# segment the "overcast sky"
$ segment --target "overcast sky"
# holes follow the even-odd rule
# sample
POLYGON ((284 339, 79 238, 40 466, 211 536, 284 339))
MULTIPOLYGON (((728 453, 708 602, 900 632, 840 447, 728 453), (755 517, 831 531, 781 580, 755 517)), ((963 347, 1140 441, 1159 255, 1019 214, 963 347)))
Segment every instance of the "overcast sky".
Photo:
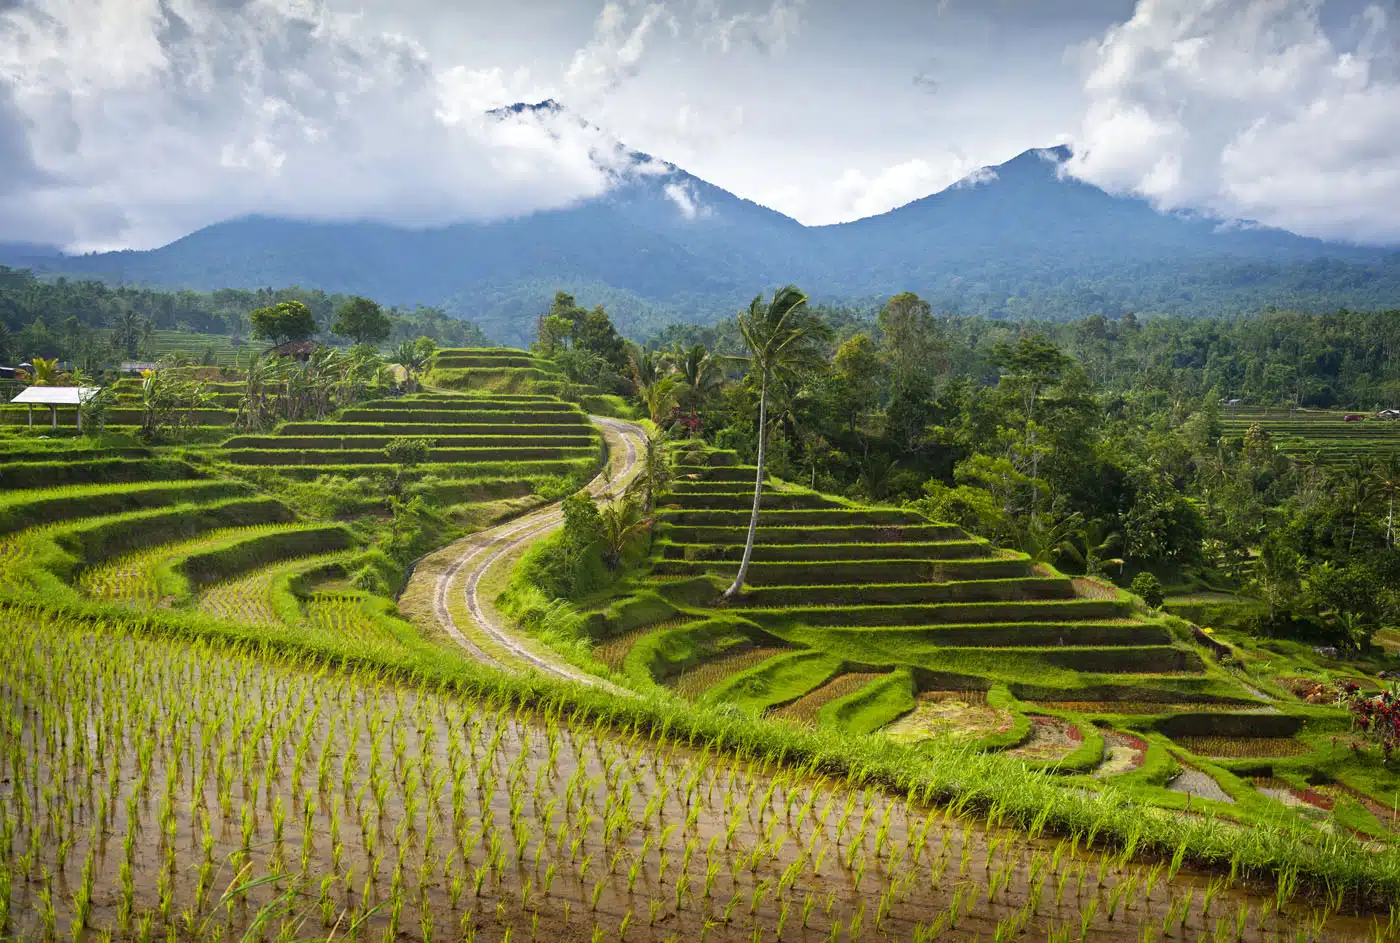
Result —
POLYGON ((1320 237, 1400 244, 1400 13, 1389 0, 653 0, 0 0, 0 240, 54 242, 79 250, 156 246, 221 219, 254 212, 322 218, 369 218, 407 225, 434 225, 558 206, 605 191, 618 156, 608 138, 566 122, 541 125, 483 120, 486 108, 553 97, 616 139, 812 225, 882 213, 1030 148, 1068 142, 1077 149, 1071 172, 1116 192, 1136 192, 1162 206, 1254 219, 1320 237))

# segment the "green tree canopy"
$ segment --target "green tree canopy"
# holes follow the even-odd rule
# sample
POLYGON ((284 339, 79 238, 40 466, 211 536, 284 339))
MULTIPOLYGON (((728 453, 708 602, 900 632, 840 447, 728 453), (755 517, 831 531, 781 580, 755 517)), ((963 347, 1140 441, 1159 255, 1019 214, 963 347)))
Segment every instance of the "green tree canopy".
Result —
POLYGON ((292 300, 257 309, 248 314, 254 337, 273 341, 278 344, 307 339, 315 333, 317 325, 310 307, 299 301, 292 300))
POLYGON ((389 338, 393 328, 392 320, 375 301, 354 295, 337 310, 332 330, 336 335, 353 340, 357 344, 377 345, 389 338))

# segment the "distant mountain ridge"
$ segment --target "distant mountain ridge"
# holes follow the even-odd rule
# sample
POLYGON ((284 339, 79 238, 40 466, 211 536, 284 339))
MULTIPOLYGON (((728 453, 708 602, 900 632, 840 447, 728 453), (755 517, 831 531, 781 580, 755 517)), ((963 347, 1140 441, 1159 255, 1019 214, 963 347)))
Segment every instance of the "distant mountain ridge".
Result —
MULTIPOLYGON (((413 230, 372 222, 318 222, 250 216, 206 227, 159 249, 67 256, 37 246, 0 244, 0 263, 78 277, 201 290, 290 285, 361 294, 397 305, 435 304, 476 322, 501 342, 523 343, 555 289, 571 290, 585 303, 604 303, 629 332, 639 336, 675 320, 711 322, 729 314, 759 291, 793 281, 818 300, 864 305, 904 290, 917 291, 948 312, 1010 317, 1069 317, 1126 311, 1213 314, 1253 311, 1267 305, 1313 309, 1400 307, 1400 251, 1330 243, 1252 224, 1229 224, 1189 214, 1163 214, 1138 198, 1113 195, 1060 172, 1069 150, 1063 147, 1033 149, 928 196, 874 217, 811 228, 648 155, 628 150, 608 192, 576 205, 515 218, 413 230)), ((490 113, 503 121, 545 113, 553 120, 575 119, 554 101, 509 106, 490 113)))

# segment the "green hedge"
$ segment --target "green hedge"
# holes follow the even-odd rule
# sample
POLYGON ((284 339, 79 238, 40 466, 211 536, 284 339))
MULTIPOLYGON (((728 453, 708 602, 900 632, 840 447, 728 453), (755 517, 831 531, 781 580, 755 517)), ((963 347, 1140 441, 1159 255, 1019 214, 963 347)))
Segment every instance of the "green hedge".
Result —
POLYGON ((1169 737, 1196 736, 1214 736, 1243 738, 1292 737, 1304 727, 1304 719, 1287 713, 1242 713, 1238 714, 1205 712, 1193 713, 1175 713, 1153 722, 1153 729, 1169 737))
POLYGON ((728 703, 748 712, 758 714, 794 701, 825 683, 843 668, 841 659, 816 651, 800 651, 776 655, 753 667, 733 675, 704 692, 704 700, 719 703, 728 703))
POLYGON ((679 616, 679 610, 656 593, 642 592, 616 601, 605 609, 587 614, 585 618, 585 632, 596 642, 627 634, 645 626, 661 623, 679 616))
POLYGON ((756 586, 744 592, 742 603, 745 607, 775 608, 822 605, 845 606, 955 602, 976 602, 1074 598, 1074 585, 1068 578, 1022 577, 1009 579, 975 580, 939 583, 893 583, 885 585, 787 585, 774 587, 756 586))
MULTIPOLYGON (((198 409, 190 411, 194 426, 220 427, 233 425, 237 417, 237 409, 198 409)), ((106 426, 141 426, 143 414, 140 409, 118 407, 106 409, 104 420, 106 426)))
POLYGON ((915 708, 914 684, 911 672, 907 669, 900 669, 873 681, 858 690, 824 705, 818 712, 818 724, 835 728, 849 735, 865 736, 880 730, 915 708))
POLYGON ((7 534, 29 527, 79 518, 105 516, 177 504, 195 504, 248 494, 252 490, 242 482, 207 480, 179 480, 172 482, 138 483, 127 485, 99 485, 52 489, 0 496, 0 534, 7 534))
MULTIPOLYGON (((238 465, 264 466, 297 465, 388 464, 383 450, 293 450, 231 449, 223 452, 221 458, 238 465)), ((429 464, 458 464, 582 460, 599 453, 599 447, 584 448, 508 448, 452 449, 434 448, 429 451, 429 464)))
MULTIPOLYGON (((387 435, 361 436, 306 436, 277 435, 273 436, 238 436, 225 441, 222 447, 229 450, 250 449, 284 450, 289 449, 321 450, 334 449, 367 450, 381 450, 394 438, 387 435)), ((434 447, 439 449, 521 447, 598 448, 598 436, 583 433, 574 427, 568 435, 513 435, 508 432, 496 435, 431 435, 434 447)))
POLYGON ((87 565, 99 563, 141 548, 188 538, 219 528, 293 522, 295 516, 289 508, 268 496, 235 499, 204 505, 174 506, 105 518, 86 524, 77 524, 54 532, 53 539, 57 545, 87 565))
POLYGON ((778 644, 757 627, 740 619, 714 618, 643 636, 634 645, 624 660, 623 671, 632 680, 647 685, 662 683, 701 663, 721 656, 731 649, 761 641, 778 644))
MULTIPOLYGON (((845 526, 820 526, 796 524, 776 527, 762 512, 756 539, 757 546, 789 546, 807 543, 830 545, 959 541, 968 539, 966 534, 955 526, 914 523, 890 526, 849 525, 845 526)), ((747 516, 726 516, 728 523, 696 524, 663 519, 657 529, 657 536, 679 544, 696 544, 741 545, 746 541, 747 516)))
POLYGON ((1057 600, 1046 601, 972 603, 942 603, 915 605, 792 608, 766 611, 771 615, 788 613, 795 620, 816 626, 882 626, 1026 622, 1061 622, 1114 619, 1131 613, 1129 604, 1108 600, 1057 600))
POLYGON ((195 469, 183 462, 163 459, 94 459, 85 461, 51 462, 22 462, 0 466, 0 489, 26 489, 75 484, 120 483, 196 478, 198 474, 195 469))
POLYGON ((395 423, 387 426, 383 423, 313 422, 293 422, 281 424, 277 433, 278 437, 308 436, 338 438, 368 436, 387 438, 404 435, 433 437, 493 435, 533 435, 544 436, 593 434, 585 416, 581 414, 574 417, 563 417, 556 423, 517 423, 504 422, 468 423, 447 422, 439 423, 395 423))
POLYGON ((237 577, 276 562, 296 557, 347 550, 358 543, 354 535, 343 525, 311 525, 233 539, 219 546, 165 561, 156 572, 165 594, 182 599, 207 586, 237 577))
POLYGON ((139 447, 117 448, 99 448, 82 445, 64 445, 26 440, 20 440, 24 443, 22 447, 9 447, 0 449, 0 464, 24 462, 58 462, 87 461, 110 458, 138 459, 152 457, 149 449, 139 447))
POLYGON ((859 628, 826 627, 812 632, 811 637, 853 645, 882 643, 896 645, 919 645, 943 647, 979 647, 1002 648, 1101 647, 1167 645, 1172 637, 1164 627, 1152 624, 1082 623, 990 623, 967 625, 934 625, 913 627, 859 628))
MULTIPOLYGON (((739 510, 751 512, 753 501, 752 493, 687 492, 681 493, 673 492, 662 497, 659 502, 660 506, 668 510, 739 510)), ((762 496, 761 508, 772 510, 804 510, 830 508, 843 506, 819 495, 798 493, 784 493, 768 491, 762 496)))
MULTIPOLYGON (((764 542, 756 553, 762 563, 796 563, 838 560, 845 561, 874 560, 953 560, 988 556, 992 552, 985 542, 974 540, 904 543, 899 542, 826 544, 814 542, 785 545, 764 542)), ((740 544, 715 545, 702 543, 688 544, 659 541, 655 545, 662 559, 728 562, 738 562, 742 557, 744 546, 740 544)))
POLYGON ((1009 711, 1013 718, 1013 723, 1009 730, 991 733, 976 742, 976 749, 989 752, 1002 751, 1021 745, 1029 736, 1031 731, 1031 721, 1024 711, 1025 706, 1014 697, 1004 685, 993 685, 987 692, 987 702, 990 707, 1009 711))
POLYGON ((550 409, 528 406, 497 409, 447 409, 407 408, 398 410, 353 408, 342 411, 341 418, 344 422, 398 425, 432 423, 471 424, 508 422, 523 424, 553 424, 566 422, 569 416, 578 416, 581 424, 587 419, 576 407, 566 406, 550 409))
MULTIPOLYGON (((562 461, 507 461, 474 463, 469 469, 472 476, 477 478, 518 476, 523 477, 557 476, 566 478, 577 474, 586 474, 596 469, 599 463, 597 457, 586 460, 562 461)), ((349 478, 377 475, 386 476, 395 474, 398 470, 397 466, 379 462, 362 464, 306 465, 241 465, 235 467, 247 470, 246 474, 256 474, 264 470, 288 478, 300 480, 313 480, 325 475, 337 475, 349 478)), ((427 464, 409 469, 404 478, 409 481, 415 481, 429 475, 448 478, 461 477, 464 470, 461 465, 427 464)))
MULTIPOLYGON (((919 524, 920 520, 910 512, 891 509, 875 509, 865 510, 834 508, 813 510, 784 510, 760 511, 759 529, 786 526, 805 529, 835 525, 855 526, 859 525, 881 527, 919 524)), ((685 526, 747 527, 750 512, 738 510, 730 511, 663 511, 660 516, 668 523, 685 526)))
POLYGON ((532 356, 523 353, 494 355, 475 353, 462 354, 452 353, 440 353, 434 357, 432 364, 433 368, 459 369, 474 368, 537 368, 537 362, 532 356))

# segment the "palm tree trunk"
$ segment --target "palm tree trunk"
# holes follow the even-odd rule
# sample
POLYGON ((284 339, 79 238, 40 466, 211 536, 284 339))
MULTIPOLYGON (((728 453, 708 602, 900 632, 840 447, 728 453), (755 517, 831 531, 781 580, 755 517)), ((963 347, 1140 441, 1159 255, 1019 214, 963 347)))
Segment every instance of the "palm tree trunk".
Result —
POLYGON ((738 572, 734 581, 722 596, 723 600, 730 600, 738 596, 742 591, 755 542, 762 497, 766 444, 766 385, 767 377, 766 372, 762 379, 760 389, 760 404, 758 430, 757 465, 753 505, 747 534, 745 547, 738 572))

